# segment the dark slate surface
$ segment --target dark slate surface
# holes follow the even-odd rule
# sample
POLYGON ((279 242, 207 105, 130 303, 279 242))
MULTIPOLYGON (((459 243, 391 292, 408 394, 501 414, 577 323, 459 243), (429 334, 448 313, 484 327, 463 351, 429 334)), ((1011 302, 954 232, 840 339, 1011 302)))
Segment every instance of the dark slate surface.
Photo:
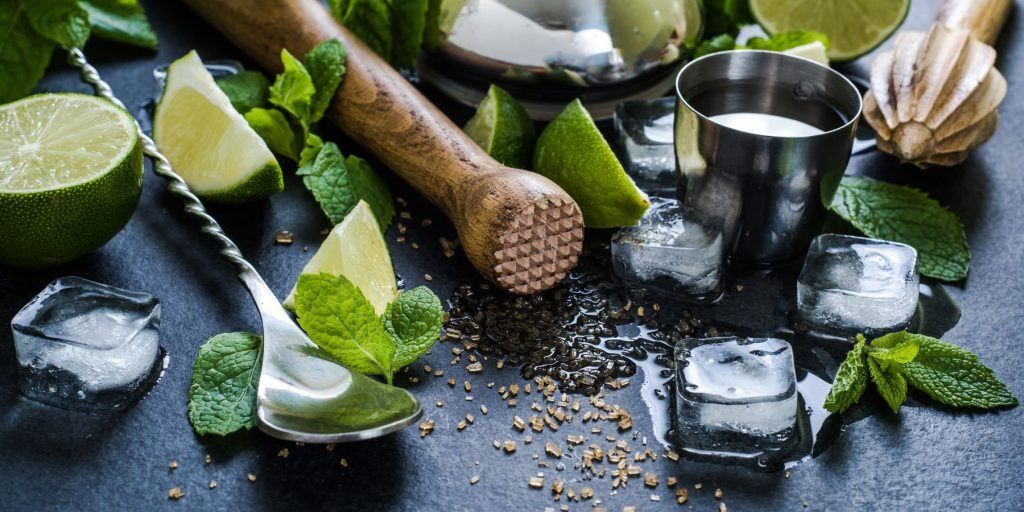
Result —
MULTIPOLYGON (((17 396, 14 352, 9 331, 0 329, 0 510, 298 509, 538 510, 555 505, 548 491, 528 490, 525 480, 541 469, 529 458, 549 439, 562 443, 566 432, 588 433, 582 426, 538 437, 510 458, 491 448, 491 441, 522 437, 510 428, 512 414, 483 383, 509 384, 519 380, 514 368, 488 369, 474 378, 476 401, 467 402, 440 379, 425 379, 412 387, 439 430, 424 440, 414 428, 384 439, 336 447, 332 453, 319 446, 297 447, 251 431, 220 440, 195 437, 184 414, 191 364, 200 343, 218 332, 259 329, 252 305, 232 274, 154 175, 147 174, 141 206, 125 230, 96 254, 69 265, 43 271, 0 270, 0 322, 6 324, 20 306, 56 276, 76 275, 157 295, 163 302, 162 343, 170 352, 170 368, 150 396, 123 414, 90 416, 34 405, 17 396), (484 403, 493 411, 464 432, 456 433, 454 423, 484 403), (166 492, 179 485, 186 494, 180 502, 168 501, 166 492), (483 480, 471 487, 467 479, 479 473, 483 480), (291 448, 287 459, 276 456, 283 447, 291 448), (167 470, 171 459, 180 462, 177 471, 167 470), (248 472, 257 475, 255 484, 245 480, 248 472), (212 478, 219 483, 214 491, 206 487, 212 478)), ((662 476, 676 474, 693 492, 687 509, 709 510, 716 506, 711 490, 721 487, 730 510, 802 510, 805 502, 813 510, 1023 510, 1024 500, 1020 479, 1024 460, 1023 409, 964 415, 913 406, 896 419, 878 415, 850 425, 835 446, 819 458, 798 466, 790 477, 660 459, 644 465, 662 476)), ((1015 85, 1024 83, 1024 44, 1018 14, 1011 19, 999 43, 999 66, 1011 84, 1000 127, 992 141, 958 169, 919 171, 878 153, 855 158, 850 169, 911 183, 926 189, 961 215, 975 256, 969 279, 950 289, 964 310, 964 319, 947 337, 979 354, 1019 396, 1024 396, 1020 331, 1024 325, 1024 264, 1020 223, 1024 178, 1020 170, 1024 102, 1015 85)), ((308 256, 303 247, 317 248, 326 222, 297 179, 289 175, 286 191, 262 203, 213 210, 279 296, 287 292, 308 256), (279 228, 294 231, 297 243, 289 247, 273 245, 273 235, 279 228)), ((152 91, 151 69, 196 47, 205 58, 242 58, 240 53, 177 2, 145 2, 161 38, 159 54, 93 42, 86 52, 132 110, 140 108, 152 91)), ((432 289, 445 298, 457 284, 477 279, 462 255, 448 261, 440 255, 436 237, 452 234, 437 212, 389 174, 395 193, 410 200, 410 212, 437 220, 432 227, 411 229, 408 236, 422 245, 420 252, 395 242, 396 232, 389 233, 396 269, 412 287, 423 283, 423 273, 433 274, 432 289)), ((590 483, 609 510, 635 504, 642 510, 676 508, 664 483, 653 492, 636 481, 613 497, 607 480, 590 483), (663 503, 650 502, 652 492, 662 496, 663 503)), ((648 436, 652 426, 634 384, 610 398, 634 412, 635 429, 648 436)), ((40 89, 47 91, 87 91, 64 65, 54 65, 40 89)), ((450 367, 447 345, 423 360, 462 381, 468 376, 462 366, 450 367)), ((937 0, 915 2, 907 28, 926 27, 937 0)), ((447 106, 452 115, 464 120, 467 111, 447 106)), ((577 477, 570 465, 558 478, 577 477)), ((866 59, 848 69, 864 73, 866 59)), ((525 399, 516 414, 529 416, 525 399)), ((573 503, 571 509, 587 509, 591 504, 573 503)))

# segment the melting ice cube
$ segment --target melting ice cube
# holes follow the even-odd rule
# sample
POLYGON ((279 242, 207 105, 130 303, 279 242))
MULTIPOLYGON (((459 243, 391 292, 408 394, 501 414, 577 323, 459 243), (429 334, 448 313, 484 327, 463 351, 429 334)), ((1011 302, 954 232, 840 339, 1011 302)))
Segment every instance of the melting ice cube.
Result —
POLYGON ((723 251, 723 237, 721 232, 707 223, 700 221, 688 211, 681 208, 676 200, 653 197, 648 211, 637 226, 622 229, 612 238, 611 247, 613 268, 617 276, 627 282, 647 287, 667 294, 695 300, 712 300, 718 297, 723 251))
POLYGON ((146 392, 161 368, 158 332, 160 309, 158 300, 151 295, 128 291, 76 277, 67 277, 55 281, 29 302, 12 320, 12 328, 20 369, 22 392, 29 398, 52 405, 75 409, 119 409, 132 402, 146 392))
POLYGON ((624 168, 642 190, 653 195, 674 195, 676 186, 676 166, 674 146, 674 124, 676 103, 674 97, 650 100, 627 101, 617 107, 614 114, 614 124, 618 149, 624 168))
POLYGON ((675 347, 677 399, 677 429, 679 441, 684 451, 699 458, 738 458, 744 460, 757 460, 791 450, 797 438, 798 414, 798 393, 793 351, 788 341, 772 338, 719 337, 702 339, 690 338, 682 340, 675 347))
POLYGON ((860 237, 825 233, 813 241, 798 282, 798 311, 801 318, 812 326, 828 331, 877 335, 902 329, 908 326, 916 309, 918 298, 919 277, 916 268, 916 251, 908 245, 860 237))

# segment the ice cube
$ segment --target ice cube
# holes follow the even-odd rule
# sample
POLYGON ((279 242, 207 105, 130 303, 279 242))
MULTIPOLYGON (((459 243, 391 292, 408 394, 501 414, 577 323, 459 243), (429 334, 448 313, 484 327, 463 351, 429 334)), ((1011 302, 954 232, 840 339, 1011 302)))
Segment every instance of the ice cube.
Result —
POLYGON ((704 458, 734 458, 754 460, 789 451, 797 438, 798 402, 797 383, 793 352, 789 342, 774 338, 717 337, 704 339, 686 338, 675 346, 677 401, 677 431, 681 448, 689 454, 704 458))
POLYGON ((718 298, 723 252, 723 238, 720 231, 682 208, 675 199, 651 197, 651 206, 638 225, 622 229, 611 238, 612 261, 615 274, 626 282, 646 287, 658 292, 697 301, 712 300, 718 298))
POLYGON ((905 244, 852 236, 833 234, 824 234, 817 237, 812 243, 799 279, 797 291, 798 313, 802 320, 820 330, 850 334, 861 333, 872 336, 903 329, 908 326, 917 307, 919 278, 916 268, 916 250, 905 244))
POLYGON ((618 151, 624 167, 640 188, 652 195, 674 196, 677 181, 674 145, 674 124, 676 103, 674 97, 656 99, 629 101, 619 104, 614 113, 614 124, 618 151))
POLYGON ((13 336, 20 368, 21 388, 24 395, 40 402, 73 409, 91 410, 123 408, 146 392, 161 369, 161 360, 158 339, 160 308, 158 300, 149 294, 128 291, 76 277, 65 277, 55 281, 29 302, 12 320, 13 336))

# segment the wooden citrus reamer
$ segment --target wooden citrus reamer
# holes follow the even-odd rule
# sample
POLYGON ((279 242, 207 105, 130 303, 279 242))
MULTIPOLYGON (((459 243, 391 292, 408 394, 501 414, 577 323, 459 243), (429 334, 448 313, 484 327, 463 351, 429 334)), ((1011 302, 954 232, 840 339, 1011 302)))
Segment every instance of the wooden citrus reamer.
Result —
POLYGON ((996 51, 992 47, 1012 8, 1012 0, 945 0, 928 32, 905 31, 896 36, 893 50, 879 55, 871 66, 871 88, 864 99, 864 118, 876 132, 877 145, 882 150, 921 167, 933 165, 952 166, 964 161, 970 152, 986 142, 995 132, 999 117, 996 109, 1006 94, 1007 82, 994 66, 996 51))
POLYGON ((368 150, 450 217, 459 234, 460 241, 469 260, 487 278, 511 293, 528 294, 550 289, 576 264, 582 248, 583 221, 579 206, 561 188, 540 174, 504 167, 489 156, 397 72, 333 19, 317 0, 183 0, 259 64, 273 73, 281 70, 280 54, 282 47, 301 57, 319 42, 336 37, 347 48, 347 74, 326 116, 348 136, 368 150))

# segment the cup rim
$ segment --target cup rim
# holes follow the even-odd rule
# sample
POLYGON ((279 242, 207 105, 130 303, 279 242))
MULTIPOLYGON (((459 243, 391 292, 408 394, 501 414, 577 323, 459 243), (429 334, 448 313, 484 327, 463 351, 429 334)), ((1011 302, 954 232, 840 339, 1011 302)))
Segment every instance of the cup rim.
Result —
POLYGON ((702 119, 722 129, 754 136, 776 139, 788 139, 801 140, 830 135, 849 130, 856 124, 863 114, 863 98, 860 91, 852 81, 842 74, 830 67, 804 57, 766 50, 745 50, 731 50, 712 53, 692 60, 680 69, 676 76, 674 89, 677 101, 684 103, 690 111, 694 113, 702 119), (703 61, 739 53, 751 53, 760 54, 768 58, 792 59, 826 69, 829 73, 838 78, 853 92, 856 99, 856 111, 847 122, 838 127, 818 134, 805 136, 781 136, 758 134, 735 129, 715 121, 690 104, 680 90, 680 83, 685 73, 693 66, 703 61))

